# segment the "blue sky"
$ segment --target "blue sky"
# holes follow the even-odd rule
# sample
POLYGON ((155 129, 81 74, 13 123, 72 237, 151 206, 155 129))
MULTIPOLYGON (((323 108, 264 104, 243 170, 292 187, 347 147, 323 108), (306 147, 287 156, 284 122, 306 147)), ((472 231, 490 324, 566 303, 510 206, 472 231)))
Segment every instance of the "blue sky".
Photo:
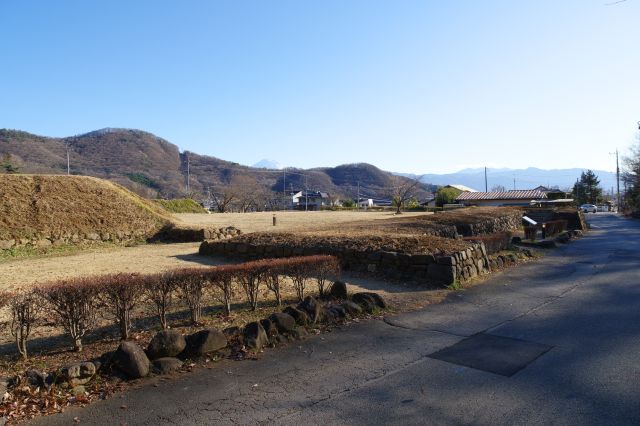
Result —
POLYGON ((106 127, 124 127, 148 130, 188 150, 246 164, 268 157, 286 165, 304 167, 329 166, 354 162, 369 162, 387 170, 420 173, 451 172, 467 166, 615 169, 615 160, 607 154, 617 147, 623 150, 634 142, 640 113, 640 0, 630 0, 607 6, 611 0, 335 1, 57 1, 5 0, 0 3, 0 126, 51 136, 66 136, 106 127))

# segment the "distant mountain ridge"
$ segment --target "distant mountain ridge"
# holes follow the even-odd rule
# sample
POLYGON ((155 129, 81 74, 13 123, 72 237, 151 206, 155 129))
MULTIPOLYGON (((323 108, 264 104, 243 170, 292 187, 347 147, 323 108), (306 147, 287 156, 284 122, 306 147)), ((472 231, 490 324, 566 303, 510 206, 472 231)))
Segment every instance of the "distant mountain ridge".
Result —
MULTIPOLYGON (((67 170, 67 148, 69 153, 71 174, 100 177, 116 182, 147 198, 165 197, 169 198, 184 197, 188 192, 197 197, 204 197, 209 193, 218 194, 230 187, 236 187, 243 191, 252 191, 279 197, 289 191, 302 189, 319 190, 341 198, 356 197, 359 183, 369 196, 383 198, 389 196, 389 189, 397 184, 395 175, 368 164, 354 164, 328 168, 301 169, 289 168, 285 171, 269 168, 270 164, 265 164, 266 168, 249 167, 210 156, 202 155, 188 151, 180 152, 177 146, 164 139, 145 131, 133 129, 106 128, 74 136, 61 138, 40 136, 18 130, 0 129, 0 157, 9 153, 22 173, 47 174, 65 174, 67 170)), ((425 194, 433 188, 425 183, 421 189, 421 194, 425 194)))
MULTIPOLYGON (((548 187, 557 187, 561 189, 570 189, 585 169, 576 168, 547 170, 533 167, 523 169, 511 169, 507 168, 493 169, 487 169, 487 186, 489 190, 497 186, 502 186, 506 189, 532 189, 541 185, 548 187)), ((461 170, 455 173, 443 174, 426 174, 421 176, 421 181, 436 185, 461 184, 480 191, 485 191, 485 181, 484 168, 472 168, 461 170)), ((616 187, 616 173, 600 170, 593 170, 600 180, 600 186, 607 192, 616 187)), ((399 173, 401 175, 412 179, 419 175, 399 173)))
POLYGON ((252 167, 256 168, 260 168, 277 170, 281 170, 285 167, 278 162, 274 160, 267 159, 263 159, 258 162, 252 165, 252 167))

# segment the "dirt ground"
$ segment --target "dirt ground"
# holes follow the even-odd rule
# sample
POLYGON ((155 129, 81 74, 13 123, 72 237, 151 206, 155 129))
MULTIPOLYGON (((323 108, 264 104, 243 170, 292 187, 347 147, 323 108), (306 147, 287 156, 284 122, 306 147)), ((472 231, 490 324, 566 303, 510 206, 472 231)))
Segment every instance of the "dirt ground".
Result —
POLYGON ((388 211, 326 211, 300 212, 289 211, 285 212, 275 212, 277 226, 273 226, 273 212, 235 213, 189 214, 178 214, 172 215, 178 223, 191 227, 220 227, 233 226, 245 233, 265 231, 288 231, 303 230, 324 229, 328 226, 357 221, 382 220, 402 217, 423 216, 427 214, 423 212, 404 212, 400 216, 388 211))
POLYGON ((177 244, 150 244, 131 247, 119 247, 97 248, 73 254, 65 255, 46 256, 0 261, 0 290, 11 289, 26 285, 64 278, 112 273, 125 272, 153 273, 178 268, 207 266, 221 264, 212 258, 198 255, 199 243, 181 243, 177 244))

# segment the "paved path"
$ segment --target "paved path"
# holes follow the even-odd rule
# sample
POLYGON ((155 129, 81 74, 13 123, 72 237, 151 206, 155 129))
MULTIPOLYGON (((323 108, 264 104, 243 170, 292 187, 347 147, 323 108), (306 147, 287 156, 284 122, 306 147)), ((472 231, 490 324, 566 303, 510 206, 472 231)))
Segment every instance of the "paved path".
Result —
POLYGON ((355 325, 281 349, 267 351, 259 361, 227 362, 155 387, 147 386, 85 408, 36 421, 43 424, 70 424, 77 415, 82 424, 181 425, 244 424, 351 424, 360 425, 383 424, 567 424, 640 424, 640 224, 606 214, 588 215, 595 228, 586 237, 556 251, 538 262, 511 269, 472 289, 452 294, 444 303, 416 312, 355 325), (480 369, 435 359, 434 353, 461 342, 471 348, 450 355, 455 362, 470 356, 480 369), (483 370, 515 365, 520 371, 498 374, 483 370), (504 346, 478 346, 477 337, 499 344, 504 346))

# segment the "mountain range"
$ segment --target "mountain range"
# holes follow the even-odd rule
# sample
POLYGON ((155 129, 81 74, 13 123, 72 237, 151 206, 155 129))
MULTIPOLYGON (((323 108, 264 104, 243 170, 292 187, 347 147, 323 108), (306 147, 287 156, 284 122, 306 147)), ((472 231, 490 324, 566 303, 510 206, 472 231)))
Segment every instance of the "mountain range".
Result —
MULTIPOLYGON (((585 169, 573 168, 548 170, 531 167, 524 169, 512 169, 508 168, 492 169, 487 169, 487 189, 491 191, 497 187, 502 187, 506 190, 517 189, 532 189, 542 185, 551 188, 557 188, 569 191, 585 169)), ((460 184, 479 191, 485 191, 485 173, 484 168, 468 168, 454 173, 444 174, 425 174, 420 176, 414 174, 398 173, 402 176, 413 178, 419 177, 421 181, 434 185, 460 184)), ((593 170, 600 180, 600 185, 606 193, 616 188, 616 177, 615 173, 602 170, 593 170)))
MULTIPOLYGON (((341 198, 356 196, 359 190, 361 196, 373 198, 390 198, 390 188, 419 176, 404 173, 391 173, 365 163, 307 169, 291 168, 282 169, 280 164, 272 160, 263 160, 251 167, 188 151, 181 152, 177 146, 164 139, 144 131, 132 129, 106 128, 79 135, 60 138, 40 136, 18 130, 0 129, 0 157, 11 156, 11 161, 24 173, 49 174, 67 174, 67 155, 68 151, 70 173, 105 178, 120 184, 147 198, 170 198, 183 197, 188 194, 197 198, 205 198, 208 193, 219 194, 235 187, 247 191, 260 192, 266 197, 278 197, 282 194, 303 189, 322 191, 341 198)), ((541 185, 566 189, 571 187, 583 170, 579 169, 546 170, 535 168, 521 169, 487 169, 488 190, 498 187, 509 189, 530 189, 541 185)), ((417 194, 422 199, 435 190, 437 185, 461 184, 483 192, 485 187, 484 168, 477 168, 446 174, 427 174, 420 176, 422 184, 417 194)), ((615 173, 599 170, 594 170, 606 192, 615 187, 615 173)))
MULTIPOLYGON (((210 156, 201 155, 188 151, 181 152, 177 146, 164 139, 144 131, 132 129, 106 128, 79 135, 60 138, 40 136, 17 130, 0 129, 0 157, 11 155, 10 161, 23 173, 50 174, 67 174, 67 152, 69 160, 69 170, 71 174, 94 176, 111 180, 120 184, 147 198, 170 198, 183 197, 188 194, 197 198, 204 198, 210 193, 219 197, 232 188, 244 191, 260 192, 265 197, 279 197, 282 193, 304 189, 322 191, 338 197, 355 197, 360 185, 361 193, 370 197, 389 198, 390 188, 410 180, 365 163, 308 169, 288 168, 284 170, 276 169, 273 163, 264 163, 257 167, 249 167, 210 156)), ((426 183, 419 186, 418 197, 423 197, 435 188, 426 183)))

